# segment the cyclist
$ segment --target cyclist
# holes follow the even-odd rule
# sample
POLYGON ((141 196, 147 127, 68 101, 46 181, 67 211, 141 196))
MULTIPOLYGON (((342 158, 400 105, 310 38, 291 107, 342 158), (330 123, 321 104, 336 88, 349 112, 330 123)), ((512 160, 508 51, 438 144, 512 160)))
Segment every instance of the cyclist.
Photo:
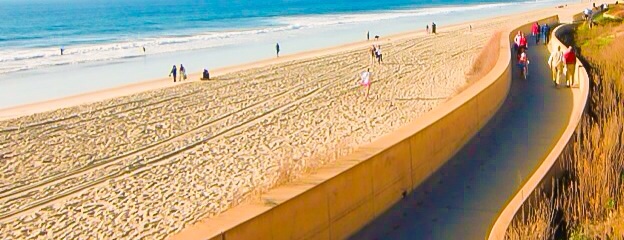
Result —
POLYGON ((521 47, 519 52, 518 61, 518 65, 521 71, 521 76, 525 79, 527 78, 528 72, 528 67, 529 61, 528 57, 526 53, 526 48, 521 47))

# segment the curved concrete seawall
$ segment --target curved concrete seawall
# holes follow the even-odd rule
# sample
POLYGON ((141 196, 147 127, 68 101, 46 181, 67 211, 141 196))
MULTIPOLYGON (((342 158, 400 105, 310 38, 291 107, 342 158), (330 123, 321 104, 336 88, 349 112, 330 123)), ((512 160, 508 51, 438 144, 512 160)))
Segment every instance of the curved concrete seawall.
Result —
MULTIPOLYGON (((511 81, 511 61, 510 40, 517 30, 527 31, 531 28, 531 22, 513 30, 506 30, 499 40, 499 59, 490 73, 466 90, 422 117, 394 132, 368 145, 361 147, 352 154, 322 169, 317 173, 282 187, 277 188, 262 196, 261 200, 234 208, 214 218, 203 220, 175 235, 174 239, 340 239, 350 236, 379 216, 413 190, 445 163, 481 129, 497 111, 509 93, 511 81)), ((538 20, 542 23, 558 24, 558 15, 538 20)), ((486 222, 482 235, 489 229, 486 222)))
POLYGON ((356 149, 353 153, 321 169, 317 173, 273 190, 261 196, 261 200, 233 208, 216 217, 203 220, 187 228, 171 238, 176 239, 305 239, 309 238, 326 239, 342 239, 348 237, 385 211, 405 195, 410 192, 448 160, 475 134, 484 126, 497 111, 506 98, 510 88, 511 76, 509 32, 500 36, 498 61, 488 74, 467 89, 411 123, 369 144, 356 149))
MULTIPOLYGON (((573 100, 573 110, 564 132, 561 137, 541 164, 524 184, 514 197, 510 199, 507 205, 500 214, 493 226, 490 232, 488 239, 493 240, 504 239, 506 231, 511 222, 518 211, 526 201, 528 199, 533 196, 536 188, 550 189, 553 177, 560 175, 561 171, 558 161, 562 153, 571 140, 584 112, 589 94, 589 79, 587 72, 578 57, 576 63, 575 80, 576 88, 572 88, 573 100)), ((553 30, 551 40, 548 47, 551 52, 559 47, 563 50, 567 48, 559 39, 561 33, 575 26, 567 23, 558 27, 553 30)))

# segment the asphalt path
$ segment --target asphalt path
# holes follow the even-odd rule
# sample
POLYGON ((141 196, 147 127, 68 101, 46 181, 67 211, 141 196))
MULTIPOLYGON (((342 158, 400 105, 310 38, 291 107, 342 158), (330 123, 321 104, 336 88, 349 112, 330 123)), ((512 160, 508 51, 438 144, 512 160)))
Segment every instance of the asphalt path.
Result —
POLYGON ((352 239, 485 239, 489 229, 508 200, 520 189, 521 185, 538 166, 547 155, 562 134, 572 110, 573 98, 569 88, 562 87, 556 89, 550 78, 550 71, 547 64, 549 53, 545 46, 529 45, 528 55, 530 62, 528 80, 522 79, 514 61, 510 93, 500 109, 493 117, 457 154, 410 194, 353 236, 352 239))

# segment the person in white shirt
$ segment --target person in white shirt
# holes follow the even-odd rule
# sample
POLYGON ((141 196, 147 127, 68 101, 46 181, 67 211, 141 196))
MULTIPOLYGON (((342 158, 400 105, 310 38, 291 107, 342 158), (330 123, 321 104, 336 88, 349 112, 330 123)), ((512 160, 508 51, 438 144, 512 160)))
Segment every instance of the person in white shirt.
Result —
POLYGON ((556 87, 558 87, 560 83, 560 77, 563 73, 563 54, 560 46, 558 46, 556 51, 553 51, 550 56, 548 60, 548 65, 549 65, 552 72, 552 80, 554 83, 556 87))
POLYGON ((367 70, 361 73, 360 75, 361 79, 360 83, 365 89, 366 87, 365 99, 367 99, 369 94, 371 82, 371 75, 370 69, 367 69, 367 70))
POLYGON ((518 48, 520 44, 521 33, 519 30, 518 32, 514 38, 514 51, 518 52, 518 48))

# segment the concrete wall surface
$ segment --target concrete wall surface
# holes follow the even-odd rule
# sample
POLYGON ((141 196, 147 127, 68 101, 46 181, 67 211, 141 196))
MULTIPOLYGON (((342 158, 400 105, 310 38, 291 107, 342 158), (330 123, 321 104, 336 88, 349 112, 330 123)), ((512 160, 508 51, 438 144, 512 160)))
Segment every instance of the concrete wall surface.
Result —
MULTIPOLYGON (((523 185, 516 195, 511 198, 506 206, 502 211, 492 227, 488 239, 493 240, 504 239, 506 231, 511 222, 518 211, 527 200, 532 197, 535 189, 539 187, 546 190, 550 189, 553 177, 558 176, 561 170, 557 162, 565 148, 570 142, 584 112, 589 94, 589 78, 587 72, 579 59, 577 57, 576 69, 574 78, 575 84, 572 89, 574 102, 572 113, 565 130, 561 137, 551 151, 527 181, 523 185)), ((551 52, 561 46, 562 51, 568 48, 559 39, 559 33, 574 27, 572 24, 566 24, 555 28, 552 32, 548 48, 551 52)))
MULTIPOLYGON (((518 30, 528 31, 532 22, 518 28, 505 30, 500 38, 498 61, 487 75, 459 94, 426 114, 394 132, 384 136, 370 144, 358 148, 351 154, 321 169, 316 173, 281 187, 272 190, 262 196, 261 200, 233 208, 216 217, 206 219, 186 228, 171 239, 342 239, 348 237, 385 211, 420 184, 446 162, 473 136, 483 127, 498 110, 506 98, 510 88, 511 78, 511 50, 510 40, 518 30)), ((553 16, 539 21, 553 24, 558 22, 558 16, 553 16)))

